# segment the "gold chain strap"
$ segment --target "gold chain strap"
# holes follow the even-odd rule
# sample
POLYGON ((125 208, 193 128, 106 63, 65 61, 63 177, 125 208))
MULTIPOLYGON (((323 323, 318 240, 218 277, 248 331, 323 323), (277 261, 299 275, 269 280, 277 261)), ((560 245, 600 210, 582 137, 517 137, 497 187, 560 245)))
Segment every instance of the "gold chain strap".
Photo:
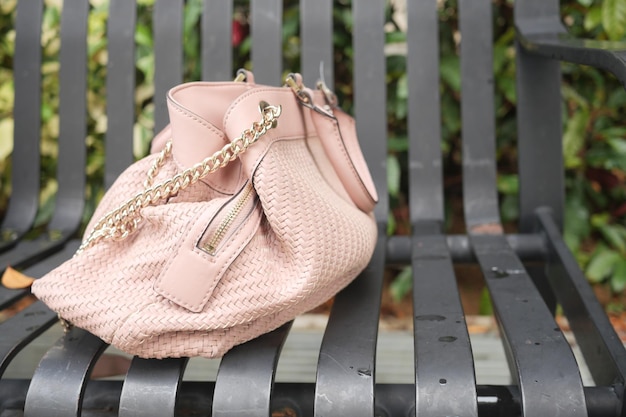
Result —
POLYGON ((277 120, 281 113, 281 106, 272 106, 262 100, 259 104, 259 110, 262 115, 260 122, 255 122, 237 138, 209 157, 169 179, 154 186, 152 184, 160 169, 172 153, 172 142, 168 142, 157 158, 148 172, 143 191, 103 217, 96 225, 90 234, 82 243, 76 253, 78 254, 101 240, 123 240, 136 230, 141 218, 141 209, 150 205, 154 205, 175 195, 201 179, 234 161, 262 136, 277 125, 277 120))

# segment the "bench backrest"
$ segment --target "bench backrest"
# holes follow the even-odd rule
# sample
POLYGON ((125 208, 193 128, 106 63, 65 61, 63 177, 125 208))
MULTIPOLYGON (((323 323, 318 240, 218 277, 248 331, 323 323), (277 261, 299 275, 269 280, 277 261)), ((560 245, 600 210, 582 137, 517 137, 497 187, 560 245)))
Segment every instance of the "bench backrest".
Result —
MULTIPOLYGON (((441 229, 444 219, 444 203, 442 169, 437 2, 407 2, 408 33, 407 44, 408 128, 411 223, 414 228, 441 229)), ((464 188, 467 227, 499 222, 496 188, 494 100, 491 11, 490 1, 460 1, 461 58, 464 188), (492 161, 490 166, 481 165, 484 160, 492 161)), ((62 17, 59 94, 60 109, 58 180, 59 188, 51 228, 55 230, 75 230, 82 219, 85 179, 74 175, 75 167, 86 164, 85 148, 81 146, 87 133, 87 24, 89 5, 81 0, 66 0, 62 17)), ((558 144, 547 148, 546 136, 560 130, 559 96, 553 82, 558 76, 552 63, 538 62, 522 53, 519 59, 520 73, 520 159, 521 226, 523 231, 531 231, 529 220, 535 207, 546 204, 554 208, 558 218, 562 209, 562 170, 556 161, 558 144), (549 71, 532 71, 533 80, 524 79, 524 65, 549 67, 549 71), (536 88, 541 94, 539 104, 531 96, 536 88), (549 101, 546 88, 552 88, 549 101), (538 83, 537 75, 547 79, 538 83)), ((353 53, 354 114, 357 119, 360 138, 381 198, 376 214, 380 223, 386 223, 389 204, 386 189, 387 123, 385 33, 385 1, 354 2, 353 53)), ((14 190, 4 227, 20 233, 28 229, 37 209, 33 190, 37 188, 39 124, 40 80, 37 74, 41 59, 38 46, 42 16, 43 1, 19 2, 17 17, 16 100, 14 190)), ((107 108, 107 131, 105 141, 105 186, 109 186, 121 171, 132 162, 132 136, 136 115, 134 98, 136 2, 111 0, 108 21, 107 108)), ((183 28, 183 1, 156 1, 154 7, 154 127, 157 132, 167 124, 165 94, 169 88, 183 81, 184 55, 183 28)), ((323 62, 326 82, 333 85, 334 64, 341 65, 332 46, 332 2, 316 0, 300 2, 301 71, 307 84, 315 84, 323 62)), ((282 2, 277 0, 253 1, 250 10, 252 46, 251 66, 258 82, 279 85, 284 72, 292 68, 282 68, 282 2)), ((226 80, 234 73, 231 23, 235 11, 231 2, 203 1, 206 12, 201 17, 201 72, 203 80, 226 80)))

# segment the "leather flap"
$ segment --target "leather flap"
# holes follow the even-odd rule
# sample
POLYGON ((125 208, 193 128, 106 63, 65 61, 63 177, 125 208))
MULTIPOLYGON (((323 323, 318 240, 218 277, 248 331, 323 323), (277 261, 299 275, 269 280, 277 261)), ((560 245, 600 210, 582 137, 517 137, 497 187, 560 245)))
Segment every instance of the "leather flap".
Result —
POLYGON ((229 267, 253 237, 256 232, 262 217, 262 209, 259 203, 237 224, 237 228, 221 246, 217 253, 210 254, 200 246, 200 241, 208 226, 232 200, 217 209, 207 210, 206 214, 198 219, 184 239, 178 249, 155 282, 154 289, 157 293, 187 310, 198 313, 203 311, 215 288, 229 267))
POLYGON ((356 206, 364 212, 368 213, 373 210, 378 198, 374 183, 359 145, 354 119, 337 108, 331 112, 316 106, 312 110, 312 119, 326 154, 350 197, 356 206))

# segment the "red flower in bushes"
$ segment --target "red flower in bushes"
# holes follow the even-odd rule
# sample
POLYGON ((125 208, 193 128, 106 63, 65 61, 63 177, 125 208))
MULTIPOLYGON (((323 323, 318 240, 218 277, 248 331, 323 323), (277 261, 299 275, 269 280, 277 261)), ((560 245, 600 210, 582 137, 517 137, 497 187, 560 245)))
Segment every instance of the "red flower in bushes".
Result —
POLYGON ((246 37, 248 33, 248 25, 237 20, 233 20, 232 31, 232 45, 236 47, 240 45, 241 43, 246 37))

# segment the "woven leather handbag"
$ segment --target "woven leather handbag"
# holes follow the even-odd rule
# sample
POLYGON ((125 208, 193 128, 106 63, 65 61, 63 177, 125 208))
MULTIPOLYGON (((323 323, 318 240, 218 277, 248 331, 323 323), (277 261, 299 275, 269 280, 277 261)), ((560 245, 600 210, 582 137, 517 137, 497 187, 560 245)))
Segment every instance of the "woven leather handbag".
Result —
POLYGON ((85 329, 122 350, 141 357, 221 357, 230 348, 269 331, 326 301, 351 281, 368 265, 378 233, 372 212, 378 197, 358 143, 353 119, 338 108, 333 94, 323 87, 314 91, 303 86, 299 74, 291 75, 283 88, 255 84, 252 73, 247 73, 243 82, 195 82, 176 86, 167 93, 170 123, 153 141, 156 152, 128 167, 104 196, 86 230, 82 244, 74 257, 32 284, 32 292, 70 324, 85 329))

